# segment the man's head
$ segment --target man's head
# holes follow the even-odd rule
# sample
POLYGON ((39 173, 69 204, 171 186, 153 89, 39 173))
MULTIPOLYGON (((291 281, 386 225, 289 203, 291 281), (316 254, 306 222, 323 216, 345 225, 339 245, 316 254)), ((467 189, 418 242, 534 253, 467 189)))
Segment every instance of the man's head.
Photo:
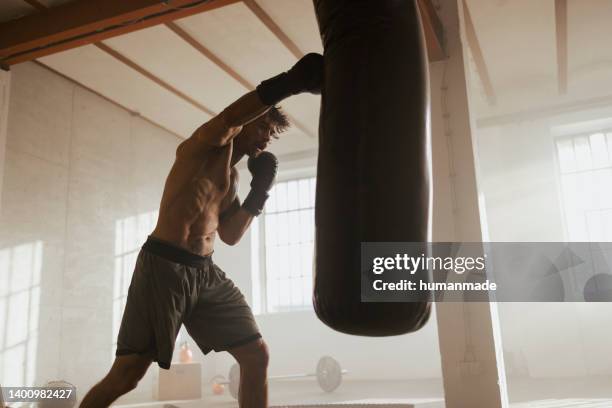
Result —
POLYGON ((249 156, 254 156, 267 148, 272 138, 277 139, 280 133, 284 132, 290 127, 290 123, 287 117, 281 109, 274 106, 266 113, 255 120, 244 126, 242 131, 234 140, 234 150, 238 153, 245 154, 249 156))

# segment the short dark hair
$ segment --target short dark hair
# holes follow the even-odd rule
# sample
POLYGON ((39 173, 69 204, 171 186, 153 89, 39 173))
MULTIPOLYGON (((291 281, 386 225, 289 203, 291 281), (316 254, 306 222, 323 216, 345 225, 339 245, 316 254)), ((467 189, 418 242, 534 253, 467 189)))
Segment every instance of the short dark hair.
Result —
POLYGON ((291 123, 281 107, 276 106, 272 106, 268 112, 267 116, 271 124, 274 128, 273 136, 276 137, 278 136, 275 136, 286 131, 291 127, 291 123))

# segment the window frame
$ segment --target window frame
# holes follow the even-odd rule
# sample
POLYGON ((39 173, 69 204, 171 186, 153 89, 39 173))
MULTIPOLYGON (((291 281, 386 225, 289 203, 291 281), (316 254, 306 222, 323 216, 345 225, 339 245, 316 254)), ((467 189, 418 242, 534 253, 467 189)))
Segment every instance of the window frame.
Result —
POLYGON ((559 204, 562 216, 562 223, 564 236, 566 241, 571 241, 573 237, 571 237, 566 199, 566 192, 564 186, 564 176, 597 171, 608 169, 612 169, 612 157, 609 157, 610 161, 610 165, 603 167, 594 168, 586 170, 580 170, 564 171, 562 168, 562 161, 560 155, 560 143, 566 141, 572 141, 574 153, 576 149, 575 140, 584 137, 588 140, 590 152, 592 152, 591 137, 596 134, 603 134, 607 144, 608 142, 608 135, 612 135, 612 127, 603 127, 601 128, 596 128, 579 132, 573 132, 552 137, 554 155, 556 167, 557 191, 558 189, 559 204))
MULTIPOLYGON (((258 305, 254 313, 260 315, 312 311, 312 304, 303 306, 290 308, 286 310, 270 310, 268 299, 268 273, 266 265, 266 240, 265 221, 266 213, 265 208, 261 215, 257 220, 257 223, 252 226, 253 232, 256 236, 255 240, 257 246, 252 252, 257 254, 257 264, 252 275, 258 282, 258 288, 252 285, 253 304, 258 305)), ((276 184, 313 178, 317 177, 316 168, 304 168, 295 170, 281 174, 277 177, 276 184)), ((313 243, 316 241, 313 236, 313 243)))

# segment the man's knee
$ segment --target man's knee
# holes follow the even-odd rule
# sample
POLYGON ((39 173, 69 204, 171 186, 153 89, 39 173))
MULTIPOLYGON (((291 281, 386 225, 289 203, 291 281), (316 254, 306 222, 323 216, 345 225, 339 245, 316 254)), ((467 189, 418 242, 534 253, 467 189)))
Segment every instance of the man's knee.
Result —
POLYGON ((116 393, 120 395, 123 395, 135 389, 139 383, 139 379, 134 377, 129 377, 125 377, 116 379, 112 382, 112 386, 116 393))
POLYGON ((139 372, 133 371, 126 371, 124 375, 122 376, 115 377, 111 383, 113 388, 118 394, 123 395, 135 389, 142 377, 139 372))
POLYGON ((118 357, 108 376, 109 384, 118 394, 122 395, 135 389, 140 381, 144 376, 151 362, 149 359, 134 355, 129 355, 131 356, 118 357))

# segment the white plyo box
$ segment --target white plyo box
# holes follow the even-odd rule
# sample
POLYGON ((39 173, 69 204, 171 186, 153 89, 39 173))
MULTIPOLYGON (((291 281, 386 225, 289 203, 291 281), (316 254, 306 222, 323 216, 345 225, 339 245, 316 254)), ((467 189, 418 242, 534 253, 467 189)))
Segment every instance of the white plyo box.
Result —
POLYGON ((201 399, 202 395, 201 372, 201 363, 173 363, 169 370, 158 368, 157 376, 153 389, 153 398, 160 401, 175 400, 186 400, 201 399))

